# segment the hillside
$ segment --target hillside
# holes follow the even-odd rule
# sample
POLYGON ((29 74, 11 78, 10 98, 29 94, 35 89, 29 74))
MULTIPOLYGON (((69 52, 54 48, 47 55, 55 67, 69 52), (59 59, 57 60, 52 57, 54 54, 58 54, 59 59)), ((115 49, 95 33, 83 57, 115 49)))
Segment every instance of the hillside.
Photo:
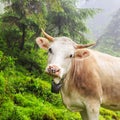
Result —
MULTIPOLYGON (((62 4, 64 7, 58 5, 58 0, 53 0, 57 2, 54 2, 51 0, 11 0, 11 2, 6 8, 3 14, 0 15, 0 75, 0 120, 81 120, 79 112, 71 112, 64 107, 60 94, 55 94, 51 92, 51 82, 53 78, 47 75, 44 71, 47 64, 47 51, 42 50, 37 48, 35 41, 36 37, 42 36, 40 28, 44 28, 46 32, 47 32, 54 36, 57 29, 59 35, 63 35, 71 37, 79 38, 80 35, 76 32, 78 28, 81 32, 86 33, 86 25, 81 21, 84 21, 94 12, 90 10, 82 10, 76 13, 76 8, 73 4, 74 0, 61 0, 62 4), (79 14, 77 13, 82 13, 83 19, 79 14), (76 28, 76 31, 73 32, 73 28, 76 28), (62 11, 63 7, 64 9, 66 10, 62 11), (65 22, 62 22, 64 18, 65 22), (72 22, 74 24, 68 24, 72 22)), ((101 108, 100 111, 100 120, 119 120, 120 116, 120 112, 115 112, 101 108)), ((84 42, 85 43, 89 42, 86 39, 84 42)), ((7 0, 1 0, 6 3, 7 0)))
POLYGON ((102 10, 102 11, 97 14, 91 19, 91 18, 87 20, 87 24, 90 30, 90 33, 86 35, 92 39, 96 40, 97 39, 103 34, 105 29, 108 25, 110 22, 112 18, 112 15, 116 13, 116 12, 120 7, 120 1, 118 0, 110 0, 112 1, 106 0, 79 0, 82 1, 79 6, 81 8, 98 8, 102 10))
POLYGON ((113 17, 110 23, 107 27, 104 34, 103 34, 98 38, 96 48, 97 46, 97 49, 102 51, 105 52, 112 54, 116 54, 118 57, 120 54, 120 8, 113 17))

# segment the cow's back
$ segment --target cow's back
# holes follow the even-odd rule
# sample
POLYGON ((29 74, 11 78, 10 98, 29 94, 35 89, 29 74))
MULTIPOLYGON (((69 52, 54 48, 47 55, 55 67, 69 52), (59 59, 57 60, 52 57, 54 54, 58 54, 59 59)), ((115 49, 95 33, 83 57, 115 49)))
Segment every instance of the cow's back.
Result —
POLYGON ((120 58, 111 56, 107 54, 102 53, 94 51, 91 51, 91 52, 95 59, 98 67, 98 71, 97 71, 100 78, 102 89, 102 102, 103 106, 114 109, 120 109, 120 58))

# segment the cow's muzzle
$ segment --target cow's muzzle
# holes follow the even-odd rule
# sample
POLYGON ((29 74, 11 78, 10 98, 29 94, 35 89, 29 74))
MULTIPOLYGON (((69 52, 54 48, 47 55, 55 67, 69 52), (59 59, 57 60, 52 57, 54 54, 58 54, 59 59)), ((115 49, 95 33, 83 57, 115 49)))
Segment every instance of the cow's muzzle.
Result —
POLYGON ((52 75, 58 77, 60 76, 60 68, 55 65, 50 65, 46 68, 46 72, 50 75, 52 75))
POLYGON ((52 92, 57 94, 57 92, 58 94, 62 86, 62 82, 61 82, 57 84, 53 81, 55 80, 52 80, 51 91, 52 92))

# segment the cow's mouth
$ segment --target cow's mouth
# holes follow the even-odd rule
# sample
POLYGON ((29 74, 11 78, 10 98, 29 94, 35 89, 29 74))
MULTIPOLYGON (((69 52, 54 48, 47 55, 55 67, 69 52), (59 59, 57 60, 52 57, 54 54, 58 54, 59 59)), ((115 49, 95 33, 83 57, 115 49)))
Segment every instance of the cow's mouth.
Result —
POLYGON ((52 81, 51 90, 51 92, 58 94, 62 86, 62 82, 60 81, 59 83, 55 83, 53 79, 52 81))

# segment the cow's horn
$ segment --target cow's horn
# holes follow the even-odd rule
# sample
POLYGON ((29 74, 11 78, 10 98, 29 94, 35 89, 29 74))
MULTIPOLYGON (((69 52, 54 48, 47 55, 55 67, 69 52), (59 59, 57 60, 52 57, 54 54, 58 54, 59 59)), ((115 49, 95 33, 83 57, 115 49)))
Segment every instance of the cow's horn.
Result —
POLYGON ((96 43, 90 43, 92 44, 88 44, 82 45, 80 44, 76 45, 75 49, 76 47, 76 49, 85 48, 92 46, 96 45, 94 44, 96 43))
POLYGON ((44 34, 44 35, 48 40, 53 42, 54 40, 54 38, 46 33, 43 29, 41 29, 43 34, 44 34))

